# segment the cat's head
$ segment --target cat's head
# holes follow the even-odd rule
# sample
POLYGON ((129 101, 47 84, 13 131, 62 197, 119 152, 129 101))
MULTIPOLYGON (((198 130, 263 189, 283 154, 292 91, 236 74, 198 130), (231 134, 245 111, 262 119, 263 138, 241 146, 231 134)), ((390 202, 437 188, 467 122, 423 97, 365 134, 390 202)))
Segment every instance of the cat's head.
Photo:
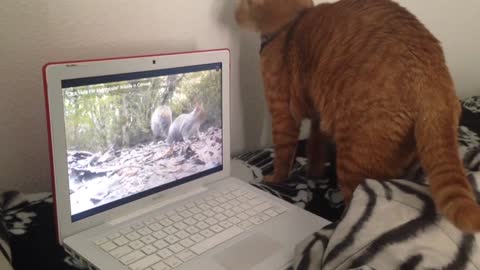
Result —
POLYGON ((238 0, 235 16, 237 23, 242 27, 249 30, 262 33, 268 33, 276 31, 285 24, 294 18, 297 14, 303 10, 314 6, 313 0, 238 0))

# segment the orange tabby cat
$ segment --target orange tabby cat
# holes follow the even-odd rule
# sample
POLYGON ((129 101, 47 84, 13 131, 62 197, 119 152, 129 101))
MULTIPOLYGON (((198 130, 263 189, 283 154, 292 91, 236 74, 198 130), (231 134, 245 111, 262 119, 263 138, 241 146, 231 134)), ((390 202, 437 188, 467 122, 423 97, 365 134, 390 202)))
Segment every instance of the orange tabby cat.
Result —
POLYGON ((351 200, 353 191, 365 178, 386 179, 401 177, 409 166, 418 158, 428 176, 434 200, 439 210, 454 224, 465 232, 480 232, 480 208, 476 203, 457 151, 457 129, 461 109, 441 46, 438 41, 415 16, 391 0, 346 0, 314 6, 311 0, 241 0, 236 11, 236 19, 241 26, 262 33, 261 61, 265 92, 273 122, 273 137, 275 149, 274 174, 265 180, 277 182, 287 179, 292 162, 302 119, 308 118, 313 120, 311 139, 311 167, 314 174, 320 172, 323 165, 322 155, 314 152, 322 150, 323 136, 331 137, 336 144, 338 180, 347 203, 351 200))

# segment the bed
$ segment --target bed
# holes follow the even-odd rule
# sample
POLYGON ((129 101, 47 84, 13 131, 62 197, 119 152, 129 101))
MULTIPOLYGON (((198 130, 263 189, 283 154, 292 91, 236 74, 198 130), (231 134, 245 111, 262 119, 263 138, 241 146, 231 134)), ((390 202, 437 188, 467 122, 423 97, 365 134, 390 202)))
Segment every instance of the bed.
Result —
MULTIPOLYGON (((306 162, 305 155, 305 141, 300 141, 293 171, 288 183, 272 185, 261 182, 263 175, 270 173, 273 169, 271 148, 260 149, 233 157, 233 174, 257 187, 333 222, 330 226, 323 228, 300 243, 292 243, 296 248, 295 259, 290 269, 456 269, 480 269, 479 236, 461 233, 437 214, 429 197, 428 186, 420 170, 413 170, 409 177, 383 182, 368 180, 356 190, 351 207, 345 209, 342 196, 336 184, 336 177, 334 168, 328 165, 325 179, 308 179, 305 175, 306 162)), ((0 269, 83 269, 86 265, 66 254, 56 242, 51 193, 24 194, 17 191, 7 191, 0 194, 0 269)), ((462 101, 463 110, 459 132, 460 151, 462 155, 469 178, 474 187, 480 187, 480 97, 470 97, 462 101)), ((477 189, 477 198, 480 199, 480 190, 477 189)))

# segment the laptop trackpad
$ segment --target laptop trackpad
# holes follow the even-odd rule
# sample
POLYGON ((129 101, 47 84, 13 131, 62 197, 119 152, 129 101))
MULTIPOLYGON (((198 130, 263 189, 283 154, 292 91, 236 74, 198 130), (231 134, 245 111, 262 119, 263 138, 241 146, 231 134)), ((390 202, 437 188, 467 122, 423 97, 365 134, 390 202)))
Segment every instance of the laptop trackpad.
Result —
POLYGON ((262 234, 258 233, 248 237, 219 253, 214 255, 214 259, 227 270, 248 270, 266 259, 281 249, 281 244, 262 234))

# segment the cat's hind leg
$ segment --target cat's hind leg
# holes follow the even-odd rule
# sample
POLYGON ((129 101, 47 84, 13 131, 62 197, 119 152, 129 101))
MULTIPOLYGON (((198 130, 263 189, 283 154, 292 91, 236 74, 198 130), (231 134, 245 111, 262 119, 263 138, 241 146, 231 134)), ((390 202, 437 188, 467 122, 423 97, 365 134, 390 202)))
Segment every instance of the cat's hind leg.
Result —
POLYGON ((402 129, 389 129, 387 124, 382 126, 381 119, 371 126, 366 125, 347 140, 343 139, 336 144, 337 156, 336 166, 338 183, 344 195, 345 201, 348 204, 351 200, 355 189, 367 179, 372 179, 381 181, 388 179, 401 178, 415 159, 415 144, 413 137, 408 128, 402 129), (376 127, 382 127, 383 132, 377 132, 376 127))
POLYGON ((320 127, 320 119, 311 120, 310 134, 307 143, 307 147, 306 151, 308 162, 307 176, 313 179, 317 179, 323 177, 325 173, 325 164, 330 157, 331 151, 331 142, 329 138, 321 132, 320 127))
POLYGON ((344 201, 347 206, 352 199, 354 190, 364 181, 367 174, 367 170, 358 161, 358 157, 354 158, 346 148, 339 147, 337 154, 337 159, 336 163, 337 167, 337 183, 344 197, 344 201))

